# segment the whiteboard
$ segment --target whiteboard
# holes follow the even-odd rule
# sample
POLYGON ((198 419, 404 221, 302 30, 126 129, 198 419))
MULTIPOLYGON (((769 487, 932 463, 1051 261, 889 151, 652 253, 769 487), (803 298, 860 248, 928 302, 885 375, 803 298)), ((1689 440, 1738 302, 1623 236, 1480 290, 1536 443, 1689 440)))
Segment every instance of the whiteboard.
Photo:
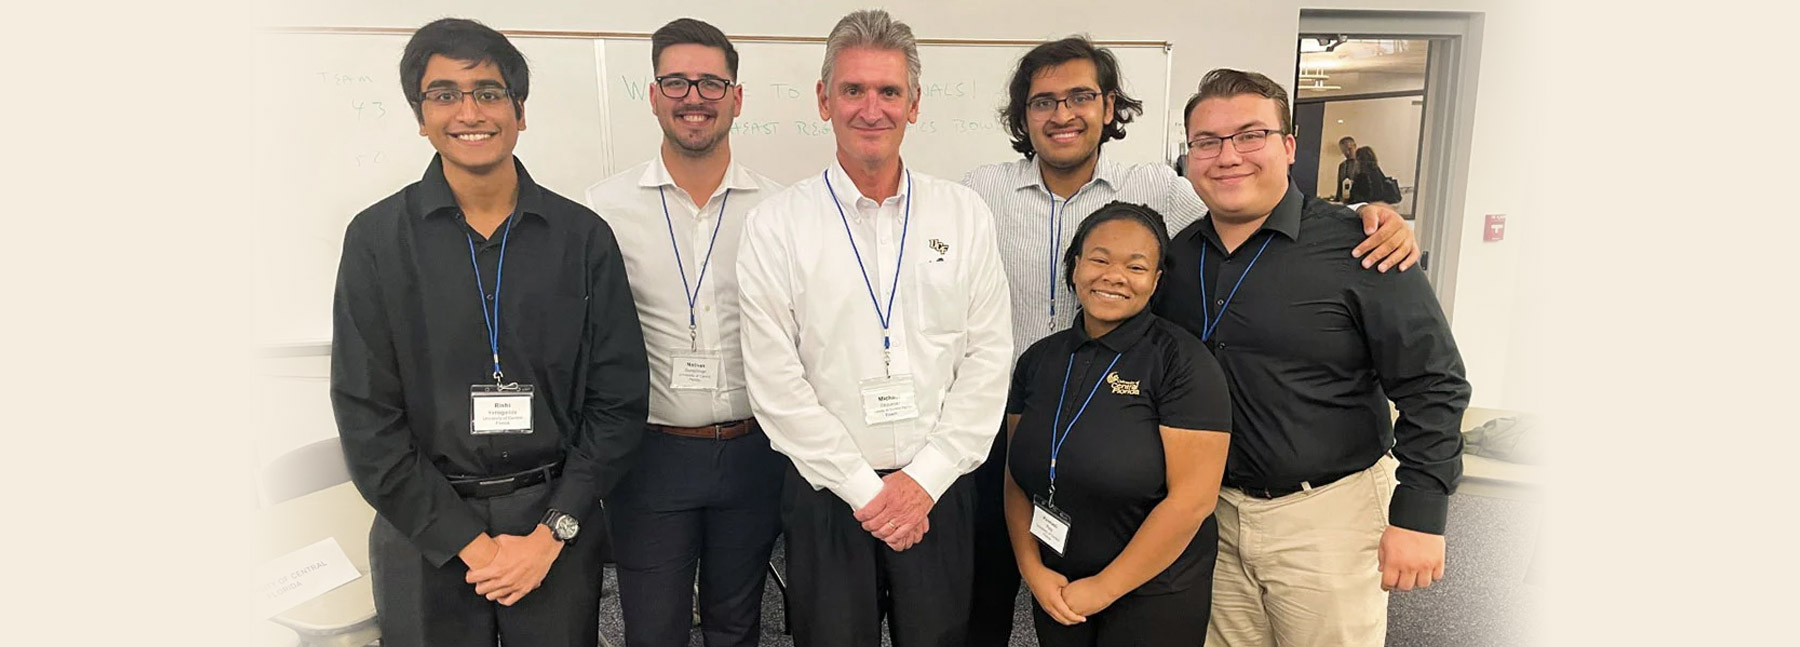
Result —
MULTIPOLYGON (((331 336, 331 300, 344 229, 357 212, 419 179, 433 154, 400 90, 397 65, 408 35, 377 33, 270 33, 257 34, 255 45, 253 156, 255 241, 253 336, 263 346, 321 347, 331 336)), ((516 154, 540 184, 578 202, 589 185, 655 155, 662 136, 648 103, 652 75, 647 38, 509 36, 531 64, 532 84, 516 154)), ((1028 45, 921 44, 922 96, 919 122, 909 127, 901 153, 910 167, 953 181, 980 164, 1016 159, 996 113, 1005 100, 1005 82, 1028 45)), ((741 41, 739 78, 744 86, 744 110, 733 126, 732 149, 737 161, 780 181, 791 182, 825 168, 835 147, 828 122, 819 119, 814 91, 824 50, 823 43, 796 41, 741 41)), ((1132 123, 1129 137, 1107 144, 1108 157, 1126 163, 1165 161, 1170 140, 1168 107, 1169 52, 1161 45, 1111 48, 1121 62, 1126 92, 1143 101, 1147 112, 1132 123)))

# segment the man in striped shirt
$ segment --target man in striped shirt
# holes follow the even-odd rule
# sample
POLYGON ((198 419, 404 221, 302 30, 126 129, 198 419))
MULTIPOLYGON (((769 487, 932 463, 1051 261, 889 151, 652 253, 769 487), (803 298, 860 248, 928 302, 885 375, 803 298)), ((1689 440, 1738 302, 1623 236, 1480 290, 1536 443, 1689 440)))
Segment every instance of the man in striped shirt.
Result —
MULTIPOLYGON (((969 172, 961 182, 978 192, 995 216, 1002 260, 1011 290, 1014 359, 1035 341, 1072 323, 1077 306, 1073 295, 1060 282, 1060 260, 1082 218, 1114 199, 1148 205, 1163 215, 1169 232, 1178 232, 1207 213, 1192 186, 1165 163, 1125 165, 1102 157, 1102 143, 1125 136, 1124 126, 1142 112, 1142 103, 1124 93, 1115 56, 1078 35, 1039 45, 1023 56, 1010 81, 1004 122, 1022 159, 979 167, 969 172)), ((997 436, 989 457, 976 472, 977 508, 975 587, 970 622, 970 647, 1008 644, 1019 580, 1003 520, 1004 432, 997 436)), ((1414 237, 1402 218, 1388 205, 1373 202, 1357 209, 1369 238, 1353 251, 1373 271, 1408 270, 1421 256, 1414 237)))

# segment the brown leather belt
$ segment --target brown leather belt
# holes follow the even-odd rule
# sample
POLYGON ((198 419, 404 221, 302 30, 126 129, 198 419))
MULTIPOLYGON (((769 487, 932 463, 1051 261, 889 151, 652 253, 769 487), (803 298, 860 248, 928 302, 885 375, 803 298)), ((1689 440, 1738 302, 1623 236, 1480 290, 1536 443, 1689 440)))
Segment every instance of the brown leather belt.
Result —
POLYGON ((759 428, 757 421, 753 418, 744 420, 722 423, 700 427, 678 427, 650 424, 651 428, 666 434, 679 437, 718 440, 729 440, 748 435, 759 428))

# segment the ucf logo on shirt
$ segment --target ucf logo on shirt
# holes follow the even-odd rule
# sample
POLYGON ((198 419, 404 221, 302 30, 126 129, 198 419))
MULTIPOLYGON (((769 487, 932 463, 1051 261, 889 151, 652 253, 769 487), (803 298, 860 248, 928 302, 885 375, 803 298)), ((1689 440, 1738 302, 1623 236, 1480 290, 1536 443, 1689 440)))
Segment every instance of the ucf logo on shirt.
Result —
POLYGON ((1121 379, 1116 371, 1107 375, 1105 380, 1115 395, 1119 395, 1140 396, 1140 384, 1141 380, 1135 381, 1129 381, 1121 379))

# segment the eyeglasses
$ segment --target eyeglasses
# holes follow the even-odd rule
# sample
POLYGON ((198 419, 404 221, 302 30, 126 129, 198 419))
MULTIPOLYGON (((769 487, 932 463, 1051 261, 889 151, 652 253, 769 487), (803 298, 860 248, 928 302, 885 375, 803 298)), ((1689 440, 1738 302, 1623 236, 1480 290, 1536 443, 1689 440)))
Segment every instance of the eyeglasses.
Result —
POLYGON ((440 107, 450 107, 460 104, 465 96, 472 96, 477 104, 481 106, 496 106, 509 100, 512 96, 509 89, 502 87, 495 87, 489 86, 467 91, 456 88, 431 88, 421 94, 421 102, 427 104, 440 107))
POLYGON ((1237 153, 1250 153, 1260 150, 1266 146, 1269 135, 1284 132, 1276 129, 1260 129, 1240 132, 1225 138, 1213 137, 1200 137, 1188 142, 1189 154, 1195 159, 1208 159, 1216 157, 1221 154, 1224 141, 1230 140, 1237 153))
POLYGON ((664 76, 655 78, 659 91, 666 97, 672 99, 684 99, 693 88, 697 88, 701 99, 710 101, 722 99, 734 82, 722 79, 710 77, 693 80, 678 76, 664 76))
POLYGON ((1071 111, 1078 111, 1084 109, 1093 104, 1102 96, 1100 92, 1086 91, 1072 93, 1067 97, 1060 99, 1044 96, 1037 97, 1028 101, 1026 105, 1029 112, 1041 116, 1055 112, 1060 104, 1066 103, 1071 111))

